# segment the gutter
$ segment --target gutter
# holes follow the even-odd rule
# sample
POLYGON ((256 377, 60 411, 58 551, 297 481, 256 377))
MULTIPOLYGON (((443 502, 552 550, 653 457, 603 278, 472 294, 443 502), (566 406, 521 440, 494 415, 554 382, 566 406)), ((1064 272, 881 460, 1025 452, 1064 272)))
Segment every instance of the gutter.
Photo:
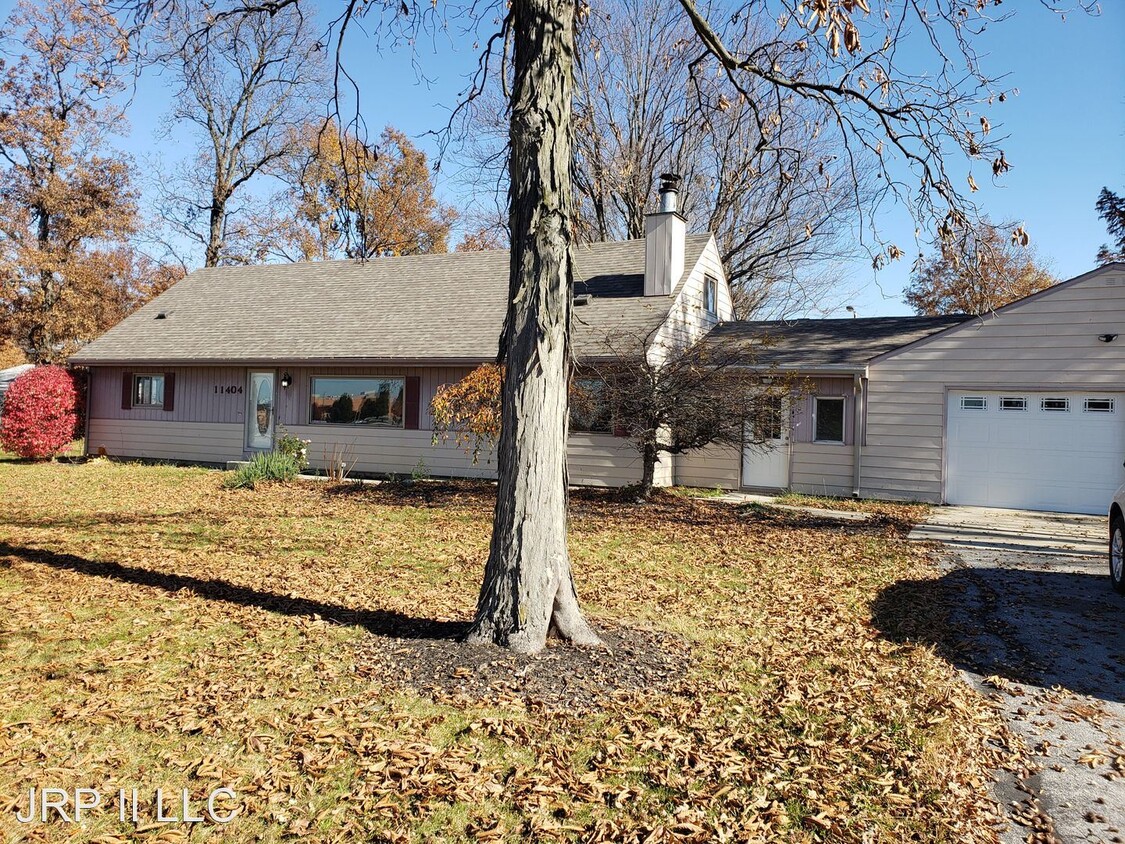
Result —
POLYGON ((315 358, 286 357, 278 358, 143 358, 139 357, 113 358, 83 358, 76 356, 71 358, 73 365, 87 367, 149 366, 214 367, 273 367, 280 366, 303 367, 328 366, 389 366, 412 367, 447 366, 474 366, 494 361, 496 357, 438 358, 363 358, 349 357, 315 358))

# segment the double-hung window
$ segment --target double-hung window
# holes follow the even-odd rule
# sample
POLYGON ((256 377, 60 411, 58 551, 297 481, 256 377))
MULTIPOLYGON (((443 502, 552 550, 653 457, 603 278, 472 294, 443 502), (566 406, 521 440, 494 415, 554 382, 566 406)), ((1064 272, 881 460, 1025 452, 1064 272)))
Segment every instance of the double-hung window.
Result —
POLYGON ((704 310, 709 317, 717 317, 717 280, 710 276, 706 276, 704 282, 704 310))

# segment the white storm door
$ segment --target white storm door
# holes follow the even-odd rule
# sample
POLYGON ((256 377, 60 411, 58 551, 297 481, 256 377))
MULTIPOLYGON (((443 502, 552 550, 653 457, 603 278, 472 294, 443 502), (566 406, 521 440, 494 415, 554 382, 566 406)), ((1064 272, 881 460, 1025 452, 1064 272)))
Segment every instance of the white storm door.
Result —
POLYGON ((249 410, 247 418, 247 444, 250 449, 261 450, 273 449, 275 421, 275 377, 273 372, 251 372, 249 376, 249 410))
POLYGON ((743 449, 741 483, 743 487, 781 489, 789 487, 789 433, 788 414, 778 400, 762 419, 755 423, 743 449))

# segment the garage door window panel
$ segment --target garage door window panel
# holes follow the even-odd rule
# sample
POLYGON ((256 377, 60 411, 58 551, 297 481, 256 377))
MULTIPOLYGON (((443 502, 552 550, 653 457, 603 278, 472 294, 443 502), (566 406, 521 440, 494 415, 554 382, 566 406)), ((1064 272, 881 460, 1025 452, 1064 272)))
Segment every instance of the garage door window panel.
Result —
POLYGON ((987 398, 982 396, 963 396, 960 400, 960 406, 962 410, 975 411, 983 411, 987 410, 987 398))
POLYGON ((1025 397, 1003 396, 1000 399, 1000 410, 1005 411, 1027 411, 1027 400, 1025 397))
POLYGON ((1041 410, 1045 412, 1069 412, 1070 408, 1070 402, 1068 398, 1062 397, 1045 397, 1041 399, 1041 410))
POLYGON ((1115 413, 1115 400, 1112 398, 1086 398, 1084 402, 1084 411, 1095 413, 1115 413))
POLYGON ((814 402, 814 442, 820 443, 843 444, 845 439, 845 399, 841 397, 815 397, 814 402))

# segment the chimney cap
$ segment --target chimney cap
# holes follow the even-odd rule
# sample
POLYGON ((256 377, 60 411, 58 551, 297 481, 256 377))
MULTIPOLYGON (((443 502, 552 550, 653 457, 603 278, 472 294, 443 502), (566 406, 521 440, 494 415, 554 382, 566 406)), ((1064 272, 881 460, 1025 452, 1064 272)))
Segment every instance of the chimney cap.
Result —
POLYGON ((678 205, 679 185, 682 178, 677 174, 663 172, 660 176, 659 191, 659 208, 658 213, 678 213, 678 205))

